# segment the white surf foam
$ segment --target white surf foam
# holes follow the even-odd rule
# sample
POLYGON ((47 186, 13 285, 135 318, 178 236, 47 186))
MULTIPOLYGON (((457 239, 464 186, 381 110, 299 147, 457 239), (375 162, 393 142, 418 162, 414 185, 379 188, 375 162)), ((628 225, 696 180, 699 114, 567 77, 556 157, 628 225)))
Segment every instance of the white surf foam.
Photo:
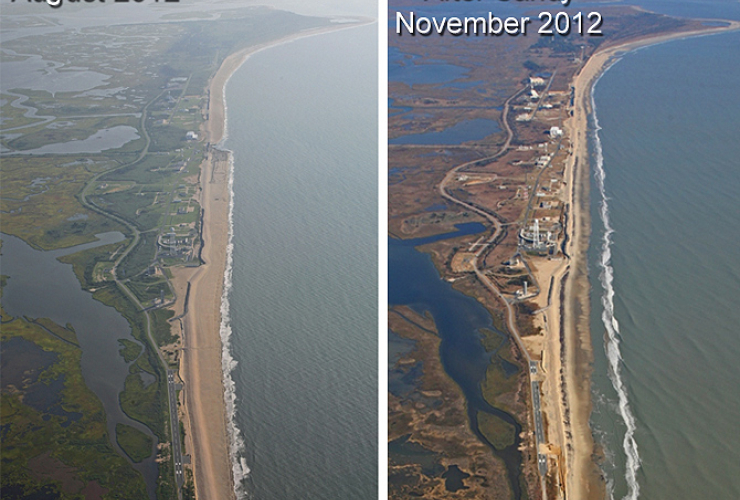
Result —
MULTIPOLYGON (((227 429, 229 436, 229 453, 232 465, 233 486, 237 500, 247 499, 246 481, 251 471, 244 456, 246 449, 244 439, 236 421, 236 400, 235 383, 231 374, 238 363, 231 354, 231 342, 232 332, 230 313, 230 294, 233 284, 232 278, 233 270, 233 245, 234 225, 233 221, 234 203, 234 161, 233 152, 224 146, 228 138, 229 133, 228 118, 228 108, 226 98, 226 89, 234 72, 224 82, 222 93, 222 103, 224 111, 224 126, 222 138, 213 148, 228 152, 229 160, 228 185, 229 197, 228 222, 228 240, 226 250, 226 262, 223 280, 223 287, 220 311, 221 315, 220 334, 222 346, 222 367, 225 405, 227 420, 227 429)), ((246 56, 241 62, 242 64, 250 57, 246 56)))
POLYGON ((227 427, 230 439, 229 448, 236 498, 240 500, 247 498, 247 493, 245 487, 245 481, 250 473, 244 454, 245 450, 245 443, 236 422, 236 401, 235 384, 231 373, 237 364, 231 353, 231 339, 232 333, 230 313, 230 294, 232 287, 233 257, 233 220, 234 198, 233 186, 234 168, 233 155, 231 151, 226 150, 229 154, 229 179, 228 183, 230 198, 228 216, 228 239, 221 306, 220 310, 221 314, 220 335, 222 346, 222 364, 224 391, 224 397, 227 419, 227 427))
MULTIPOLYGON (((605 348, 609 366, 609 377, 618 396, 618 412, 626 426, 623 442, 623 446, 626 457, 625 478, 628 488, 627 494, 622 498, 626 500, 636 500, 639 496, 640 486, 637 480, 637 473, 640 467, 640 457, 634 435, 636 428, 635 418, 630 408, 627 391, 622 376, 621 368, 620 333, 619 324, 614 313, 614 299, 615 291, 613 285, 614 272, 611 263, 611 251, 613 228, 610 222, 608 199, 605 189, 605 175, 601 140, 598 133, 601 129, 598 122, 592 87, 591 98, 594 126, 595 177, 601 199, 599 212, 604 228, 604 233, 602 237, 601 252, 598 263, 601 271, 599 276, 603 292, 601 301, 603 306, 602 321, 606 329, 607 337, 605 348)), ((613 500, 613 484, 609 479, 609 495, 613 500)), ((600 79, 594 83, 594 88, 600 79)))
MULTIPOLYGON (((222 90, 222 101, 224 112, 224 128, 222 138, 213 148, 228 152, 229 156, 229 171, 228 188, 230 197, 228 215, 228 241, 227 245, 222 297, 220 309, 221 314, 220 335, 222 346, 222 365, 224 392, 224 398, 227 416, 227 427, 230 441, 229 448, 234 485, 234 489, 237 500, 246 500, 249 496, 246 486, 246 481, 251 472, 245 456, 245 442, 241 432, 236 423, 236 401, 235 384, 232 373, 237 364, 231 353, 231 343, 232 331, 230 313, 230 293, 232 288, 233 260, 233 240, 234 226, 233 222, 234 202, 234 163, 233 152, 224 146, 229 136, 228 117, 228 107, 226 97, 226 89, 236 70, 227 77, 222 90)), ((298 34, 263 46, 244 56, 240 62, 240 67, 254 55, 270 48, 289 43, 298 39, 320 35, 325 33, 321 32, 298 34)), ((336 31, 353 28, 357 26, 329 30, 336 31)))

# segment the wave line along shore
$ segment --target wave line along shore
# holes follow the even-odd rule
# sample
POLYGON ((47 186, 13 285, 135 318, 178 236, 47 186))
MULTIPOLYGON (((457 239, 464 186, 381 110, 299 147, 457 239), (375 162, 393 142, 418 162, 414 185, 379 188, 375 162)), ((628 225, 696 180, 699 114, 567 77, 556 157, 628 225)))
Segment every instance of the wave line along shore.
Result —
MULTIPOLYGON (((549 356, 556 358, 563 352, 564 387, 557 381, 557 397, 550 396, 566 425, 560 427, 560 441, 564 444, 565 464, 565 497, 571 499, 604 498, 605 494, 601 473, 592 459, 594 444, 589 422, 591 411, 591 391, 590 378, 592 358, 589 299, 589 286, 586 256, 590 231, 590 207, 589 196, 591 164, 588 150, 589 118, 593 112, 592 89, 605 70, 622 54, 647 46, 673 40, 740 29, 740 23, 727 20, 727 26, 650 36, 601 49, 591 56, 573 80, 575 95, 575 115, 564 122, 573 143, 573 155, 568 166, 569 204, 572 211, 567 230, 572 237, 569 241, 568 250, 572 258, 567 274, 556 281, 558 288, 553 296, 560 298, 560 291, 564 290, 564 301, 556 309, 562 308, 564 345, 560 345, 559 335, 554 335, 556 346, 551 346, 549 356)), ((634 489, 636 499, 639 487, 634 489)))
POLYGON ((250 472, 246 462, 240 455, 244 445, 234 422, 235 403, 234 384, 230 374, 235 365, 229 351, 230 334, 228 293, 231 286, 231 256, 233 159, 230 151, 218 148, 227 137, 225 87, 233 74, 252 54, 303 38, 356 27, 376 21, 357 17, 358 22, 339 24, 301 31, 279 39, 243 49, 226 57, 209 84, 209 115, 203 130, 211 148, 201 166, 200 185, 200 202, 203 210, 202 227, 202 265, 195 270, 184 268, 174 270, 174 281, 182 285, 190 285, 190 307, 183 319, 181 377, 185 384, 183 395, 184 422, 186 429, 186 445, 192 456, 196 497, 200 499, 225 500, 245 497, 242 479, 250 472))

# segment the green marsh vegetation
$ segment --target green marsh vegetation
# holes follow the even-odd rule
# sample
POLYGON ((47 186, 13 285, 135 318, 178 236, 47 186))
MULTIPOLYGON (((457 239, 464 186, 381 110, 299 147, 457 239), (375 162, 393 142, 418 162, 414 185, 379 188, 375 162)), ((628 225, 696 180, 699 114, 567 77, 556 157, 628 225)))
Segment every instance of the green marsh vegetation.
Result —
POLYGON ((511 350, 511 340, 491 330, 484 329, 482 342, 487 351, 492 353, 486 373, 486 377, 481 386, 483 396, 491 405, 509 413, 517 419, 516 409, 512 403, 512 399, 518 392, 522 371, 519 367, 519 362, 514 360, 511 350))
MULTIPOLYGON (((2 129, 22 127, 0 137, 0 144, 10 150, 25 150, 89 137, 102 129, 125 125, 136 128, 139 137, 116 149, 93 153, 36 156, 3 154, 3 189, 0 198, 4 233, 15 235, 37 249, 52 250, 95 241, 95 234, 119 230, 127 238, 122 242, 61 257, 62 261, 71 264, 82 287, 126 318, 138 343, 123 340, 120 351, 130 370, 119 399, 125 414, 149 427, 162 444, 169 442, 169 421, 165 372, 156 351, 158 345, 169 345, 177 341, 170 331, 171 310, 149 310, 154 346, 146 335, 146 315, 125 290, 129 290, 146 307, 174 297, 165 277, 169 266, 198 265, 197 247, 200 243, 199 167, 208 149, 204 140, 186 141, 187 130, 199 132, 208 114, 207 82, 226 56, 243 47, 254 45, 328 22, 265 9, 243 9, 217 21, 201 21, 90 26, 80 30, 65 29, 2 43, 22 56, 4 56, 3 61, 24 61, 30 54, 70 66, 107 76, 92 90, 52 93, 44 90, 8 89, 12 93, 27 97, 23 105, 37 109, 37 118, 25 117, 26 110, 12 105, 19 97, 2 92, 2 129), (180 241, 177 251, 162 253, 157 245, 159 236, 174 231, 180 241), (125 251, 127 255, 118 265, 116 277, 112 269, 125 251)), ((103 498, 147 498, 143 479, 113 447, 106 430, 102 404, 84 384, 79 366, 81 353, 72 325, 59 326, 49 319, 9 318, 3 311, 2 350, 25 348, 46 362, 20 357, 39 369, 32 382, 5 377, 9 363, 3 363, 2 394, 2 493, 20 497, 46 494, 66 498, 81 498, 92 489, 103 498), (23 398, 31 383, 60 388, 59 415, 33 408, 23 398)), ((149 446, 139 430, 123 427, 113 436, 132 459, 141 459, 149 446)), ((159 467, 158 498, 177 497, 171 466, 165 462, 159 467)), ((166 446, 157 458, 172 461, 166 446)), ((192 479, 183 494, 192 497, 192 479)))
POLYGON ((10 497, 24 498, 45 492, 63 498, 81 498, 83 491, 91 489, 119 493, 118 498, 140 499, 146 497, 143 478, 112 448, 106 428, 104 411, 101 403, 85 384, 80 367, 81 350, 73 342, 60 339, 47 330, 73 332, 51 322, 47 319, 39 320, 45 327, 22 318, 17 318, 3 323, 1 338, 4 359, 0 414, 3 423, 0 429, 2 436, 2 491, 10 497), (23 399, 28 393, 45 394, 42 404, 30 405, 23 399), (30 371, 25 363, 34 363, 30 371))
POLYGON ((126 363, 129 363, 137 359, 142 350, 142 346, 130 340, 126 339, 119 339, 118 341, 121 346, 120 352, 126 363))
POLYGON ((118 443, 124 451, 134 462, 138 463, 151 456, 153 443, 150 437, 138 430, 130 426, 123 424, 116 424, 116 438, 118 443))

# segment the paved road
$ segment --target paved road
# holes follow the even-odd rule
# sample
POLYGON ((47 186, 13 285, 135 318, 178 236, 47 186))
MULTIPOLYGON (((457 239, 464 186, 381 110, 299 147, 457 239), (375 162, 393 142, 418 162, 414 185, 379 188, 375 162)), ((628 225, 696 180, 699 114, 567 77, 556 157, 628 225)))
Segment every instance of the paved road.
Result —
POLYGON ((540 404, 539 382, 533 380, 532 385, 532 391, 534 410, 535 431, 538 443, 545 443, 543 427, 540 404))
POLYGON ((507 139, 496 154, 486 158, 474 160, 459 165, 449 170, 437 188, 442 197, 480 215, 493 224, 495 231, 480 247, 476 253, 472 263, 474 272, 478 279, 502 301, 507 310, 507 327, 528 363, 535 425, 535 445, 538 455, 538 463, 542 492, 542 499, 546 498, 545 480, 547 471, 547 462, 546 455, 539 453, 539 443, 545 443, 540 404, 539 382, 532 381, 532 377, 538 373, 537 362, 532 359, 523 342, 516 326, 514 308, 498 288, 478 266, 478 260, 490 244, 494 243, 501 233, 503 225, 495 213, 489 212, 455 197, 447 191, 447 186, 460 171, 481 161, 491 161, 504 155, 509 148, 513 137, 513 132, 508 123, 507 117, 511 102, 525 91, 528 87, 524 87, 509 98, 505 103, 502 118, 507 134, 507 139))
MULTIPOLYGON (((538 453, 538 467, 544 492, 544 487, 547 470, 547 458, 545 454, 539 453, 539 444, 545 442, 540 404, 539 382, 533 381, 531 385, 533 402, 536 440, 536 444, 538 453)), ((532 374, 536 373, 536 363, 531 362, 530 367, 534 364, 534 368, 530 368, 532 374)))
MULTIPOLYGON (((547 471, 547 462, 546 455, 542 454, 538 454, 538 466, 539 472, 542 478, 546 477, 547 471)), ((543 481, 544 483, 544 478, 543 481)))
MULTIPOLYGON (((134 161, 100 172, 90 179, 80 193, 79 199, 83 206, 104 216, 125 225, 130 231, 133 236, 131 243, 118 257, 112 267, 112 275, 116 285, 120 287, 138 308, 143 312, 146 319, 146 332, 151 347, 157 354, 163 367, 168 367, 167 362, 153 337, 151 329, 151 319, 147 311, 129 288, 118 276, 118 266, 137 245, 140 239, 140 231, 132 224, 126 220, 88 201, 87 196, 90 191, 97 183, 100 177, 122 168, 135 165, 142 161, 149 152, 149 148, 151 144, 151 138, 147 131, 146 123, 149 106, 162 96, 167 90, 165 89, 145 105, 141 114, 140 129, 146 140, 146 144, 134 161)), ((176 396, 177 386, 174 381, 174 371, 167 369, 170 418, 171 423, 173 455, 175 459, 175 474, 178 487, 177 496, 181 499, 181 487, 183 483, 182 458, 176 396)))
POLYGON ((177 385, 174 379, 174 370, 168 369, 167 374, 168 395, 172 441, 172 450, 174 462, 175 474, 178 487, 182 487, 184 483, 182 461, 182 452, 180 438, 180 433, 177 409, 177 385))

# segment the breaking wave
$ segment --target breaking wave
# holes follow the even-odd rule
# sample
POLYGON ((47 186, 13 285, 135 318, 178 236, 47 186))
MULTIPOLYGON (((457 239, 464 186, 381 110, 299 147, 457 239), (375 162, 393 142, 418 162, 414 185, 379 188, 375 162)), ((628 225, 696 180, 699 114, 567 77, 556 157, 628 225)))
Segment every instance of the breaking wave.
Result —
MULTIPOLYGON (((608 198, 605 191, 605 176, 602 146, 599 135, 600 127, 598 122, 592 87, 591 102, 594 131, 593 138, 595 162, 595 177, 600 196, 599 211, 604 230, 601 242, 601 252, 598 259, 598 265, 601 270, 599 276, 603 292, 601 299, 603 310, 601 317, 607 333, 605 349, 609 367, 609 377, 618 396, 617 411, 626 425, 623 446, 626 457, 625 476, 628 488, 627 494, 623 498, 627 500, 635 500, 639 497, 640 487, 636 477, 640 466, 640 457, 634 435, 636 428, 635 418, 630 408, 627 391, 622 378, 621 369, 620 333, 619 324, 614 313, 614 299, 615 291, 613 285, 614 272, 611 263, 611 250, 613 229, 611 225, 608 198)), ((613 484, 608 487, 609 497, 613 499, 613 484)), ((593 83, 595 88, 600 78, 593 83)))
MULTIPOLYGON (((228 238, 226 250, 226 262, 224 272, 223 287, 220 310, 221 320, 219 332, 222 346, 222 365, 224 397, 229 443, 229 453, 232 465, 232 473, 235 496, 239 500, 247 499, 248 495, 245 484, 251 471, 245 457, 245 442, 236 422, 236 400, 235 383, 231 374, 238 363, 233 357, 231 351, 231 342, 232 332, 230 312, 230 295, 233 285, 232 277, 233 271, 233 245, 234 227, 233 219, 234 205, 234 159, 233 152, 224 146, 228 138, 228 108, 226 100, 226 88, 234 72, 225 80, 222 95, 222 103, 224 112, 223 121, 224 125, 222 137, 214 148, 227 153, 229 160, 228 183, 229 200, 228 217, 228 238)), ((245 57, 242 63, 249 58, 245 57)))
POLYGON ((234 165, 232 151, 226 150, 229 155, 229 178, 228 185, 230 196, 228 215, 228 241, 226 251, 226 262, 220 311, 221 315, 220 334, 222 346, 222 365, 225 403, 229 436, 229 451, 232 464, 232 471, 234 483, 234 489, 237 499, 243 499, 247 497, 244 483, 250 471, 244 456, 245 448, 244 440, 236 423, 236 401, 235 384, 231 374, 237 363, 231 353, 231 340, 232 334, 229 296, 232 288, 233 256, 233 212, 234 204, 233 181, 234 165))

